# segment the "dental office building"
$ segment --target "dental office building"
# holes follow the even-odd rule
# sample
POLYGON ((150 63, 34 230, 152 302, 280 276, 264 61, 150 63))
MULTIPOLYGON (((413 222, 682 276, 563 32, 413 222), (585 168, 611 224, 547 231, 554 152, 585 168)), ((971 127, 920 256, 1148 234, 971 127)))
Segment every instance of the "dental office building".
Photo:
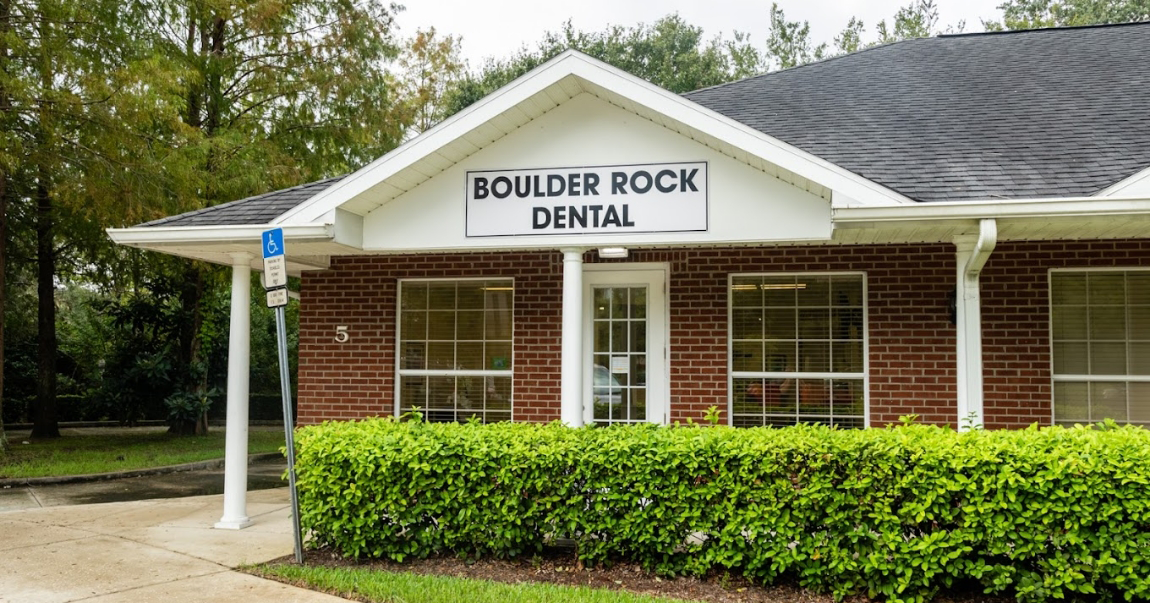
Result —
MULTIPOLYGON (((906 41, 682 95, 673 94, 577 52, 568 51, 352 174, 110 232, 119 243, 232 266, 233 288, 229 422, 246 422, 249 273, 261 268, 261 232, 283 228, 289 272, 300 276, 298 421, 304 423, 406 413, 417 408, 430 420, 561 421, 571 425, 698 420, 713 405, 732 426, 784 426, 806 421, 848 427, 883 426, 911 414, 922 422, 1002 428, 1095 422, 1150 424, 1150 68, 1150 23, 937 37, 906 41)), ((242 523, 236 510, 220 523, 242 523)))

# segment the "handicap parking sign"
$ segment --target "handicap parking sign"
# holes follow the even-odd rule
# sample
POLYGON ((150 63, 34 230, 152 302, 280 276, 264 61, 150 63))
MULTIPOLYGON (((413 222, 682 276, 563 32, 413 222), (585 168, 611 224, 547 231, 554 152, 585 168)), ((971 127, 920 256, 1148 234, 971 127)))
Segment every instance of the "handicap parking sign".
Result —
POLYGON ((263 232, 263 258, 267 259, 271 257, 284 255, 283 233, 282 229, 278 228, 263 232))

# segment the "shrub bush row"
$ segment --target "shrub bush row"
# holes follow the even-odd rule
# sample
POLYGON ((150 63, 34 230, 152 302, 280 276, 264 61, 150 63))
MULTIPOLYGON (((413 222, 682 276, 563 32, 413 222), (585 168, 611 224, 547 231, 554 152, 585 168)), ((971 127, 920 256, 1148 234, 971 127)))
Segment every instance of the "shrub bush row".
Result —
POLYGON ((697 574, 724 569, 766 584, 783 577, 838 597, 855 594, 898 600, 926 600, 942 588, 975 580, 990 593, 1007 593, 1029 601, 1068 597, 1146 599, 1150 592, 1150 431, 1129 427, 956 432, 928 425, 851 431, 809 426, 779 429, 620 427, 601 429, 521 424, 467 425, 396 422, 390 419, 326 424, 300 430, 298 468, 302 522, 314 545, 331 547, 349 557, 385 557, 395 560, 441 554, 506 557, 534 554, 553 538, 572 538, 584 563, 633 560, 660 574, 697 574))

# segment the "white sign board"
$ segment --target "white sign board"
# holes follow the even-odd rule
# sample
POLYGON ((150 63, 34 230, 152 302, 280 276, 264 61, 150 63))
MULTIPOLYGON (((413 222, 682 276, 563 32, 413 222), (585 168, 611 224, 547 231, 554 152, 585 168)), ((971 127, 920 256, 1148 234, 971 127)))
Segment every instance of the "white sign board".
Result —
POLYGON ((273 289, 266 292, 267 302, 267 306, 270 308, 285 306, 288 304, 288 293, 287 288, 282 288, 273 289))
POLYGON ((708 231, 708 164, 704 162, 483 171, 468 171, 466 175, 466 236, 471 237, 679 232, 708 231))

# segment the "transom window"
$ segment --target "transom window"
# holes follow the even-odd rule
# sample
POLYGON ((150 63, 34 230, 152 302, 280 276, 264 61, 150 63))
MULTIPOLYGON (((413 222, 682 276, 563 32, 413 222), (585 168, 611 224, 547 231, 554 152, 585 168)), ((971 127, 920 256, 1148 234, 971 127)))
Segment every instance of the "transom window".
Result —
POLYGON ((1108 419, 1123 423, 1150 425, 1150 271, 1145 270, 1055 271, 1050 273, 1051 324, 1054 407, 1055 424, 1090 423, 1108 419))
POLYGON ((731 417, 734 426, 781 426, 799 423, 814 423, 856 427, 865 426, 865 287, 863 274, 736 275, 731 277, 729 293, 730 307, 731 417))
POLYGON ((401 415, 418 407, 427 421, 468 421, 473 416, 485 422, 510 420, 512 408, 512 370, 513 280, 404 281, 400 282, 398 372, 397 387, 398 411, 401 415))

